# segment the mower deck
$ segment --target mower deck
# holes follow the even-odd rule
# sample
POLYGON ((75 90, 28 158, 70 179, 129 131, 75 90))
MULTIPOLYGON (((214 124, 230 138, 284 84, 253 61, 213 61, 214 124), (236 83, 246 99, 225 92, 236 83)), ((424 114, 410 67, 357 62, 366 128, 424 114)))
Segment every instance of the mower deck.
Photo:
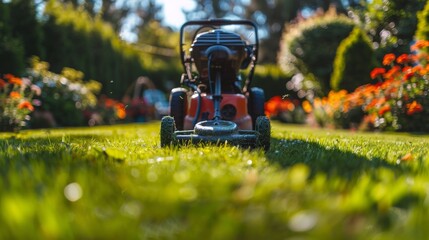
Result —
POLYGON ((202 135, 196 134, 194 130, 184 130, 182 131, 175 131, 174 136, 176 142, 180 145, 188 143, 196 144, 199 143, 206 143, 217 144, 228 143, 229 145, 233 145, 242 147, 247 148, 256 148, 256 143, 259 133, 255 131, 251 130, 238 130, 234 133, 225 135, 202 135))

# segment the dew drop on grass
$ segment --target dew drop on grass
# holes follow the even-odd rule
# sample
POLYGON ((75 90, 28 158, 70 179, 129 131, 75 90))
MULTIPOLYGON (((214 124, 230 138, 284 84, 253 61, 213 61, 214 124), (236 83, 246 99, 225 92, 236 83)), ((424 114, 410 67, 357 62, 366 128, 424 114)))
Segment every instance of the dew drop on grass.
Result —
POLYGON ((76 202, 77 201, 81 198, 83 193, 82 190, 82 189, 78 183, 74 182, 67 185, 64 189, 64 194, 67 199, 72 202, 76 202))

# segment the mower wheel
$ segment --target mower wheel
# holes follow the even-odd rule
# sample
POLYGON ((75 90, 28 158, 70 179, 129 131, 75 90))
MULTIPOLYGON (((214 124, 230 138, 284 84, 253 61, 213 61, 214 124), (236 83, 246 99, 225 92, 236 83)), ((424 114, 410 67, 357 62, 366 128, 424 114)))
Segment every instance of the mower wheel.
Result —
POLYGON ((175 88, 171 90, 170 99, 170 115, 174 118, 177 130, 183 130, 184 126, 184 120, 187 113, 187 90, 184 88, 175 88))
POLYGON ((160 135, 161 147, 166 147, 170 146, 173 142, 174 141, 175 123, 174 118, 170 116, 164 116, 161 120, 161 126, 160 135))
POLYGON ((250 89, 248 101, 248 112, 252 119, 253 128, 257 127, 256 126, 256 119, 260 116, 265 116, 264 103, 265 105, 265 97, 264 90, 260 88, 254 87, 250 89))
POLYGON ((256 147, 258 148, 262 148, 266 151, 268 151, 270 147, 271 128, 270 121, 267 117, 263 116, 259 116, 256 120, 256 124, 255 129, 258 134, 258 136, 256 142, 256 147))

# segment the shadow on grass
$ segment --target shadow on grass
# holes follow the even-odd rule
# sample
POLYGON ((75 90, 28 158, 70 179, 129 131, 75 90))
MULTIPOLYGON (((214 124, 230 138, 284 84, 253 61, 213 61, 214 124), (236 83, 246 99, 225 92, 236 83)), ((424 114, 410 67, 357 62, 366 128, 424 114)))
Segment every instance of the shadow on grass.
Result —
POLYGON ((331 147, 327 147, 314 142, 310 142, 301 140, 292 140, 272 138, 271 141, 271 150, 265 154, 269 162, 280 165, 283 168, 288 168, 298 163, 302 163, 308 166, 311 170, 311 175, 313 176, 318 173, 323 173, 328 176, 336 176, 351 180, 355 177, 360 175, 365 172, 370 173, 382 168, 388 169, 393 171, 396 173, 402 173, 409 170, 407 166, 391 163, 381 158, 370 158, 348 151, 340 150, 339 148, 331 147))

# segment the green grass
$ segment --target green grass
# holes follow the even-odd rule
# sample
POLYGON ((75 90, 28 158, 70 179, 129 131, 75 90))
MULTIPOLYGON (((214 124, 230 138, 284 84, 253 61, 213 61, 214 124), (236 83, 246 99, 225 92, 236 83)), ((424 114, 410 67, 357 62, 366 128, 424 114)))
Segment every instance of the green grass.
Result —
POLYGON ((428 237, 429 213, 429 135, 360 133, 307 128, 273 123, 271 150, 266 153, 227 146, 190 146, 174 149, 159 147, 159 122, 150 124, 32 131, 24 131, 18 134, 0 134, 0 239, 252 239, 424 239, 428 237), (400 160, 410 152, 413 159, 408 161, 400 160))

